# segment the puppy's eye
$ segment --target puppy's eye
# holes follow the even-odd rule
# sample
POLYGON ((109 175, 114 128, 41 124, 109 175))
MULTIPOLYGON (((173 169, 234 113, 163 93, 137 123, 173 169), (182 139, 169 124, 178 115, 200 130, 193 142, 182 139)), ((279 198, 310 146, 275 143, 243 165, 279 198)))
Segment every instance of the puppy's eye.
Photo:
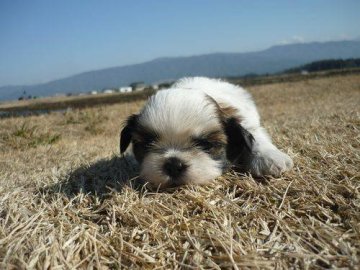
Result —
POLYGON ((205 151, 209 151, 215 148, 218 148, 222 146, 221 143, 210 141, 206 139, 200 138, 195 138, 194 141, 195 145, 201 148, 205 151))
POLYGON ((136 146, 144 148, 148 148, 152 146, 156 140, 156 136, 151 134, 145 133, 136 133, 134 137, 133 135, 133 142, 136 146))
POLYGON ((151 146, 154 142, 154 140, 147 140, 145 141, 134 141, 134 145, 137 147, 142 147, 140 148, 147 149, 151 147, 151 146))

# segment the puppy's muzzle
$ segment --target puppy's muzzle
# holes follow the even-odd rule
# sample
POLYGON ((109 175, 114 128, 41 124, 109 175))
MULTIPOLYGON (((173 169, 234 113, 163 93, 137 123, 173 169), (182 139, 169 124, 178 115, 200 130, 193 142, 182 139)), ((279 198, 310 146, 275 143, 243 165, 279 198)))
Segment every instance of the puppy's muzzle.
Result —
POLYGON ((188 166, 182 161, 178 158, 174 157, 170 157, 164 162, 163 169, 164 173, 174 179, 181 177, 185 172, 188 166))

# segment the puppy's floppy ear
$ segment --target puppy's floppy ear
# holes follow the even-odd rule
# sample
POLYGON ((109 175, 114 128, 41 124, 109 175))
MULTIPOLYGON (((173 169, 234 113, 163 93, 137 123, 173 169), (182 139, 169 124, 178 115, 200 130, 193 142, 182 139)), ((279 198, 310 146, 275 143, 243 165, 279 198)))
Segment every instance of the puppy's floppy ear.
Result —
POLYGON ((237 109, 227 105, 217 103, 212 97, 208 96, 209 101, 217 107, 218 115, 222 123, 224 131, 227 137, 227 146, 226 151, 227 159, 235 165, 242 170, 247 170, 252 156, 252 151, 254 139, 251 133, 241 126, 239 117, 236 115, 237 109))
POLYGON ((125 125, 121 132, 120 139, 120 153, 122 154, 125 152, 129 145, 132 139, 132 134, 137 124, 138 116, 139 115, 133 114, 126 120, 125 125))
POLYGON ((227 158, 233 163, 240 166, 246 168, 251 159, 252 151, 254 139, 251 133, 241 126, 237 118, 233 117, 223 119, 223 124, 225 133, 227 137, 227 148, 226 150, 227 154, 227 158))

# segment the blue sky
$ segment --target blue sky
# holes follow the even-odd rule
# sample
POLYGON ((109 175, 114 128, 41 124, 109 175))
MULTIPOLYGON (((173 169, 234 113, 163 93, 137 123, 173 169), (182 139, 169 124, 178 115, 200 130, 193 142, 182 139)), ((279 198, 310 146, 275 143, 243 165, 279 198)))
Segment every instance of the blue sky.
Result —
POLYGON ((268 1, 222 0, 184 0, 178 1, 166 0, 113 1, 77 0, 45 1, 0 0, 0 86, 41 83, 86 71, 141 62, 164 56, 183 56, 217 52, 242 52, 260 50, 276 44, 351 39, 360 37, 360 1, 336 0, 268 1))

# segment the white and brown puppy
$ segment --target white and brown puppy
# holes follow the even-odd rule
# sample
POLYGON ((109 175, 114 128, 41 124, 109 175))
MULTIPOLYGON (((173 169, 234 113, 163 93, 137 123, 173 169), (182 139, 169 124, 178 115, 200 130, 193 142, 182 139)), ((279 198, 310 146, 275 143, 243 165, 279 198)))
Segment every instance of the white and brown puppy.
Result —
POLYGON ((249 172, 255 176, 262 176, 269 175, 278 176, 283 172, 289 170, 293 165, 291 158, 273 145, 269 136, 261 126, 258 112, 250 94, 242 88, 223 81, 200 77, 180 79, 172 88, 158 92, 150 98, 140 113, 129 117, 124 128, 121 133, 120 148, 122 154, 132 141, 134 155, 141 167, 140 177, 152 185, 164 187, 186 184, 205 184, 219 176, 231 165, 244 172, 249 172))

